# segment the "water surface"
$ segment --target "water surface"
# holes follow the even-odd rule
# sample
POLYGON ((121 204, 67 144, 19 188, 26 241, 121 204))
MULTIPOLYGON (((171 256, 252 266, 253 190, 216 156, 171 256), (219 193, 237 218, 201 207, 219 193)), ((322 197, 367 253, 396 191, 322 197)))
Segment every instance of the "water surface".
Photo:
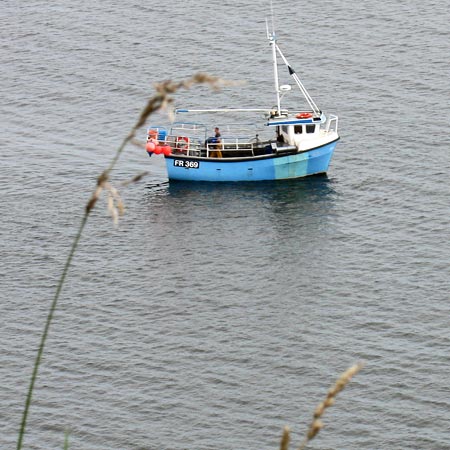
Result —
MULTIPOLYGON (((71 449, 277 449, 283 426, 290 425, 296 445, 307 428, 314 408, 340 373, 359 360, 367 364, 324 417, 326 425, 311 449, 449 449, 449 350, 449 174, 448 101, 448 11, 438 2, 322 2, 320 6, 284 0, 277 3, 275 18, 282 48, 321 109, 339 114, 341 139, 327 176, 289 182, 223 185, 168 183, 162 165, 154 165, 140 149, 129 147, 113 175, 117 183, 147 169, 150 173, 143 182, 121 190, 127 213, 116 230, 101 204, 89 221, 54 320, 34 396, 24 448, 63 448, 64 430, 70 430, 71 449)), ((36 0, 25 2, 2 1, 0 50, 3 93, 0 184, 3 195, 0 318, 0 448, 14 448, 34 358, 52 296, 96 176, 104 169, 151 93, 153 82, 169 78, 184 79, 198 70, 247 83, 214 93, 201 86, 176 95, 180 106, 259 107, 273 104, 271 65, 264 21, 271 11, 259 2, 177 1, 167 4, 121 1, 50 3, 36 0)))

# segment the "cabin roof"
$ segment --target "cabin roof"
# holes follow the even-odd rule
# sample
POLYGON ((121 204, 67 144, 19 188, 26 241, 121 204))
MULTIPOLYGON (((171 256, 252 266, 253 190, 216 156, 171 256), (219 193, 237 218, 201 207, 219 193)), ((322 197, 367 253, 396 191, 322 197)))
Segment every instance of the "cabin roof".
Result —
POLYGON ((267 122, 267 126, 293 125, 300 124, 310 124, 321 123, 324 121, 322 117, 318 118, 319 117, 313 118, 300 119, 294 117, 290 118, 272 119, 267 122))

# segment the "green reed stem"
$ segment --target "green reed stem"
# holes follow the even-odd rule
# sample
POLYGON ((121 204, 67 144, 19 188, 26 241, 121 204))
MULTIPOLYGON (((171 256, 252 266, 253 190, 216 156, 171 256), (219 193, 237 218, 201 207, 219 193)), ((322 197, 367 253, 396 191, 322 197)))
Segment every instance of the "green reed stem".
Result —
POLYGON ((69 450, 69 433, 70 435, 69 431, 66 431, 65 434, 64 446, 64 450, 69 450))
POLYGON ((27 396, 21 424, 17 446, 17 450, 21 450, 26 427, 28 415, 35 383, 37 376, 49 330, 63 285, 83 231, 85 227, 89 213, 86 211, 82 219, 78 232, 74 239, 69 255, 67 259, 61 276, 57 286, 56 292, 54 297, 48 314, 37 355, 35 361, 27 396))

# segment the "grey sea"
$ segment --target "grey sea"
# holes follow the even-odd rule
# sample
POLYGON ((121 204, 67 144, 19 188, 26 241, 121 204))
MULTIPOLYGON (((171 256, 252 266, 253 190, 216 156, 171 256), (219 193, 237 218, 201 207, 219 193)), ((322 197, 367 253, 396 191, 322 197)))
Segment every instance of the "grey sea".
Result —
MULTIPOLYGON (((24 444, 25 449, 62 449, 67 432, 70 449, 277 450, 284 425, 291 428, 292 448, 297 448, 309 425, 315 408, 341 373, 358 361, 365 364, 322 417, 325 426, 308 447, 314 450, 450 449, 450 174, 449 72, 450 36, 448 4, 435 1, 334 1, 312 2, 276 0, 273 13, 279 43, 317 104, 325 111, 338 114, 341 137, 327 176, 285 182, 225 185, 168 183, 164 166, 137 147, 128 146, 112 174, 127 209, 116 229, 101 198, 89 220, 57 306, 36 384, 24 444), (120 188, 120 183, 143 171, 150 172, 141 182, 120 188)), ((2 0, 0 11, 1 110, 0 161, 1 213, 0 284, 0 449, 15 449, 34 360, 55 289, 98 175, 106 168, 160 80, 182 80, 199 71, 242 82, 215 92, 202 85, 175 94, 177 107, 266 107, 275 103, 270 50, 266 39, 265 18, 271 18, 269 3, 257 0, 87 1, 2 0)))

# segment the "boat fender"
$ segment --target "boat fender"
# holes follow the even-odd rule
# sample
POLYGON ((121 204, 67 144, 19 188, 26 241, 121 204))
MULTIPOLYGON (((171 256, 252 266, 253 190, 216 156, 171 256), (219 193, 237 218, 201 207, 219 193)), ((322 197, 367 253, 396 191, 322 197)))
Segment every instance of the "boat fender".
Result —
POLYGON ((312 116, 312 114, 311 113, 303 112, 304 113, 300 113, 296 115, 296 118, 301 119, 311 118, 312 116))
POLYGON ((154 152, 156 147, 159 143, 156 139, 152 138, 150 138, 147 143, 146 146, 147 153, 148 152, 154 152))
POLYGON ((158 154, 156 155, 163 154, 166 156, 169 156, 172 152, 171 147, 167 145, 156 145, 153 151, 153 153, 158 154))

